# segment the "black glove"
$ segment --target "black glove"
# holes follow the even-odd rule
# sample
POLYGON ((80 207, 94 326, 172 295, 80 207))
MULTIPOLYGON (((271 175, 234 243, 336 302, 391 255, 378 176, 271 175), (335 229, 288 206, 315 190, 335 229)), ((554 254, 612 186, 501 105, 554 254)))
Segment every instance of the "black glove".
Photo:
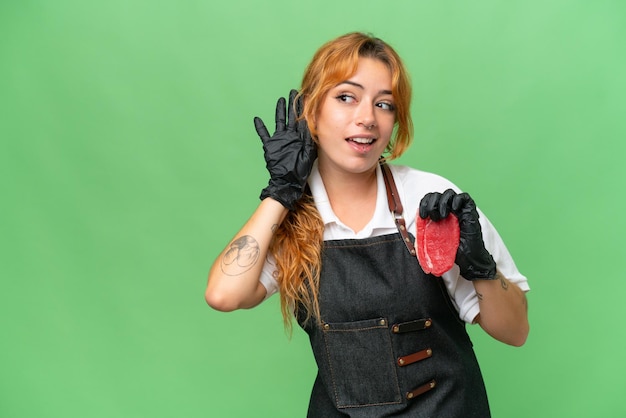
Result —
POLYGON ((279 202, 288 209, 293 210, 296 201, 301 197, 314 162, 317 157, 317 150, 310 133, 305 119, 296 122, 296 118, 302 113, 302 102, 301 97, 296 104, 297 109, 294 109, 294 100, 297 94, 297 90, 291 90, 287 110, 288 119, 286 124, 285 117, 285 99, 281 97, 277 102, 275 119, 276 127, 274 134, 270 136, 262 120, 257 117, 253 118, 256 131, 263 143, 266 166, 270 174, 269 184, 262 192, 260 196, 261 200, 271 197, 279 202))
POLYGON ((426 194, 421 200, 418 215, 424 219, 430 217, 433 222, 445 218, 452 212, 459 219, 460 235, 460 241, 456 256, 455 263, 459 266, 461 275, 467 280, 495 280, 496 264, 493 258, 484 245, 478 212, 474 201, 467 193, 456 194, 451 188, 442 193, 435 192, 426 194))

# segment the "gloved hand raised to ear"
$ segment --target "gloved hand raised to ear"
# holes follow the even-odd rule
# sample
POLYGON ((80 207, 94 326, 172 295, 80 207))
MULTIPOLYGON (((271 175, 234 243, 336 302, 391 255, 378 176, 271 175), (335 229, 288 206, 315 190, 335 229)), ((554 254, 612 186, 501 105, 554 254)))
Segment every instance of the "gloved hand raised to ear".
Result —
POLYGON ((461 275, 468 280, 495 280, 496 264, 492 256, 486 249, 483 242, 481 226, 478 220, 479 217, 474 200, 466 193, 457 194, 451 188, 442 193, 436 192, 426 194, 421 200, 419 210, 419 216, 425 219, 429 217, 435 222, 447 217, 451 212, 458 217, 460 232, 460 241, 456 256, 455 263, 459 266, 461 275))
POLYGON ((262 192, 260 196, 261 200, 271 197, 279 202, 288 209, 293 210, 295 203, 302 195, 314 162, 317 157, 317 150, 310 133, 305 119, 297 121, 302 111, 302 99, 300 98, 294 106, 294 101, 297 94, 297 90, 291 90, 289 97, 286 120, 285 98, 281 97, 277 102, 275 119, 276 127, 274 134, 270 136, 262 120, 257 117, 253 118, 256 131, 263 143, 266 166, 270 174, 269 184, 262 192))

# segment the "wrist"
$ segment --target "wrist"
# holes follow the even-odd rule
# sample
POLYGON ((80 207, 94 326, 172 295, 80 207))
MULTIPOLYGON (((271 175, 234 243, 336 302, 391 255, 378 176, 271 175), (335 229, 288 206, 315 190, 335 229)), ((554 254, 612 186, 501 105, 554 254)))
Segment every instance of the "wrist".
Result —
POLYGON ((294 210, 296 201, 299 200, 303 193, 303 188, 297 187, 294 185, 283 185, 280 187, 270 181, 270 184, 261 192, 260 199, 264 200, 267 198, 272 198, 276 202, 280 203, 283 207, 289 210, 294 210))
POLYGON ((273 213, 273 215, 269 215, 272 219, 272 223, 278 225, 282 223, 286 216, 289 211, 282 203, 270 196, 262 199, 260 205, 264 209, 267 214, 273 213))
POLYGON ((497 273, 496 264, 491 254, 487 253, 479 260, 474 260, 461 268, 461 275, 466 279, 471 281, 478 280, 496 280, 497 273))

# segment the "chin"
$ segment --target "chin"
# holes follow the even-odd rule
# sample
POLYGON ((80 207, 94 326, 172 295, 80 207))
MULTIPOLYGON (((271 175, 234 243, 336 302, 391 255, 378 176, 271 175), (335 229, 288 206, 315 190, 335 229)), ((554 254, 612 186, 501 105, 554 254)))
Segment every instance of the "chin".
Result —
POLYGON ((343 164, 341 165, 344 170, 353 174, 359 174, 369 172, 377 166, 379 158, 367 158, 351 157, 351 158, 344 160, 343 164))

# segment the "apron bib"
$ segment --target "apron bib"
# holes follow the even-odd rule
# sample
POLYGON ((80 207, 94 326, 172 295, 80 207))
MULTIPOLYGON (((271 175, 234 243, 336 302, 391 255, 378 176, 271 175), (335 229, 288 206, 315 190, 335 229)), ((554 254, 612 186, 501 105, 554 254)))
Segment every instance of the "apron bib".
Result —
POLYGON ((482 418, 491 417, 482 376, 465 325, 458 317, 441 278, 424 274, 415 256, 407 251, 407 233, 367 238, 324 241, 319 294, 321 326, 314 318, 305 323, 299 317, 299 323, 309 336, 318 371, 310 399, 308 417, 330 418, 335 417, 409 417, 482 418))

